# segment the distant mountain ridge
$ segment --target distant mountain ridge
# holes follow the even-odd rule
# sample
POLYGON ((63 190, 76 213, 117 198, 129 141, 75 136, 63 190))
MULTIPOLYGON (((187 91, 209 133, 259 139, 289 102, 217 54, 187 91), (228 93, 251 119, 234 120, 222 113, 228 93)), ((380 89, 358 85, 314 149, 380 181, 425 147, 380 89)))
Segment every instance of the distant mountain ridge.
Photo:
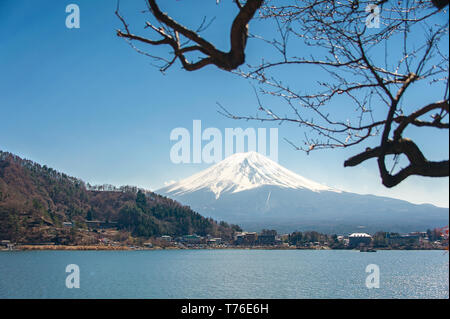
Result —
POLYGON ((180 235, 196 233, 200 235, 213 234, 219 237, 230 237, 233 231, 230 226, 225 223, 218 223, 199 214, 175 201, 151 192, 138 192, 136 187, 125 187, 115 191, 89 191, 83 181, 34 162, 23 159, 13 154, 0 151, 0 240, 6 239, 24 242, 60 242, 67 243, 72 240, 62 226, 62 222, 72 222, 79 227, 83 227, 86 219, 94 219, 104 221, 117 222, 120 228, 137 236, 180 235))
POLYGON ((331 233, 344 233, 364 230, 370 232, 382 230, 403 232, 421 230, 448 225, 448 209, 436 207, 432 205, 417 205, 401 200, 371 195, 362 195, 341 191, 312 181, 290 171, 262 155, 255 152, 235 154, 212 166, 192 176, 158 190, 158 193, 165 195, 191 207, 205 216, 216 218, 241 225, 244 229, 257 231, 264 228, 275 229, 284 232, 290 232, 298 230, 314 230, 331 233))

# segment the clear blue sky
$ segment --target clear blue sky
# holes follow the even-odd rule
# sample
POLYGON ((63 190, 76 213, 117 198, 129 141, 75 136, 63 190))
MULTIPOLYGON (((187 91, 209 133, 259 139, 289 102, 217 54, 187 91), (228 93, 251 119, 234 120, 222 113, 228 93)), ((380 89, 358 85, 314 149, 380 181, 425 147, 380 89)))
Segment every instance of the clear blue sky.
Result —
MULTIPOLYGON (((252 88, 248 82, 233 75, 210 67, 191 73, 181 70, 179 65, 172 67, 165 76, 151 66, 148 58, 136 53, 121 39, 115 37, 115 29, 121 26, 115 15, 116 0, 82 0, 76 1, 52 0, 1 0, 0 5, 0 149, 12 152, 82 179, 93 184, 135 185, 154 190, 164 186, 164 182, 185 178, 209 165, 203 164, 174 164, 170 161, 169 152, 174 143, 169 140, 170 131, 177 127, 184 127, 192 131, 192 120, 201 119, 203 127, 216 127, 222 130, 227 127, 270 127, 257 123, 233 121, 218 114, 217 101, 235 111, 253 115, 256 103, 252 88), (67 29, 65 6, 71 3, 78 4, 81 11, 81 29, 67 29)), ((279 130, 279 163, 292 171, 321 183, 348 191, 381 195, 399 198, 418 203, 430 203, 448 208, 449 179, 443 177, 438 179, 411 177, 394 189, 386 189, 381 185, 375 159, 354 168, 343 168, 345 159, 364 149, 366 145, 350 149, 313 152, 309 155, 294 150, 283 138, 300 141, 304 133, 296 127, 275 125, 279 130)), ((219 7, 212 1, 205 1, 201 14, 217 18, 205 36, 226 51, 228 43, 228 28, 236 8, 226 0, 219 7)), ((416 135, 430 159, 441 160, 448 157, 448 132, 437 136, 428 131, 416 135), (437 143, 434 148, 436 139, 445 139, 447 143, 437 143)), ((164 1, 164 9, 183 22, 193 26, 200 22, 193 0, 179 1, 164 1)), ((143 33, 144 16, 138 12, 146 7, 143 0, 122 1, 122 11, 130 20, 136 33, 143 33)), ((260 54, 255 44, 249 43, 248 54, 249 60, 260 54)), ((411 96, 411 100, 428 102, 422 91, 418 90, 411 96)), ((310 82, 306 73, 296 77, 299 86, 306 86, 310 82)), ((254 31, 263 31, 261 25, 255 25, 254 31)))

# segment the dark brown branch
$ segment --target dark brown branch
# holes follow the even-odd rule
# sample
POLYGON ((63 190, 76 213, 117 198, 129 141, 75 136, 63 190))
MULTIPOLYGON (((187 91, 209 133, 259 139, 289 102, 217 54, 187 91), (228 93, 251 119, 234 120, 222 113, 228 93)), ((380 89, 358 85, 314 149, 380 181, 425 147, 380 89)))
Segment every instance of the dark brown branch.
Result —
POLYGON ((245 62, 245 51, 248 35, 248 24, 254 16, 256 12, 262 5, 265 0, 249 0, 243 5, 236 1, 239 11, 231 26, 230 37, 230 43, 231 47, 229 52, 224 52, 218 49, 211 43, 203 38, 196 32, 180 24, 165 13, 161 11, 155 0, 148 0, 148 4, 152 14, 157 20, 171 30, 176 34, 176 38, 172 37, 161 28, 157 28, 148 23, 147 25, 164 37, 162 40, 150 40, 130 33, 124 19, 116 12, 125 27, 126 32, 117 31, 117 36, 142 42, 146 44, 155 45, 167 44, 171 46, 174 51, 175 56, 179 58, 184 68, 189 71, 197 70, 209 64, 213 64, 222 69, 228 71, 234 70, 245 62), (197 51, 207 56, 194 63, 188 62, 183 53, 197 51), (197 45, 182 48, 179 39, 179 35, 183 36, 197 45))
POLYGON ((442 102, 433 103, 426 106, 413 113, 407 117, 397 118, 396 117, 395 121, 400 124, 397 128, 394 133, 394 140, 397 140, 401 138, 401 135, 405 129, 409 124, 414 124, 417 126, 433 126, 437 128, 448 128, 448 123, 441 123, 439 117, 436 118, 434 122, 430 123, 418 121, 417 118, 435 109, 439 109, 449 112, 449 105, 448 101, 440 101, 442 102))
POLYGON ((437 8, 440 9, 442 9, 449 5, 449 0, 432 0, 433 5, 437 8))
POLYGON ((449 176, 449 160, 436 162, 427 160, 415 143, 408 139, 403 138, 395 142, 391 140, 387 142, 384 149, 380 146, 373 149, 368 149, 364 152, 357 155, 349 159, 344 162, 344 167, 351 167, 356 166, 369 159, 374 158, 379 158, 384 155, 398 155, 402 154, 406 155, 411 164, 394 175, 380 171, 383 185, 387 187, 392 187, 397 185, 411 175, 417 175, 431 177, 444 177, 449 176))

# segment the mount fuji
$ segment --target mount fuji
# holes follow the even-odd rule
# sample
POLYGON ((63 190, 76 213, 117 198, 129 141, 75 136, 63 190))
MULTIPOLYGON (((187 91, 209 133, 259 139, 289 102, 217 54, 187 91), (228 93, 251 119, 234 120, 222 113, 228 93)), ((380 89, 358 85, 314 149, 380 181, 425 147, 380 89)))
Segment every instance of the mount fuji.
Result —
POLYGON ((222 161, 198 173, 156 191, 189 206, 204 216, 237 224, 249 231, 258 231, 264 228, 275 229, 280 232, 290 232, 298 230, 311 230, 340 233, 359 231, 373 232, 382 230, 396 232, 423 231, 429 228, 448 226, 449 209, 436 207, 429 204, 417 205, 401 200, 371 195, 362 195, 343 191, 322 185, 292 172, 275 162, 256 152, 233 154, 222 161))

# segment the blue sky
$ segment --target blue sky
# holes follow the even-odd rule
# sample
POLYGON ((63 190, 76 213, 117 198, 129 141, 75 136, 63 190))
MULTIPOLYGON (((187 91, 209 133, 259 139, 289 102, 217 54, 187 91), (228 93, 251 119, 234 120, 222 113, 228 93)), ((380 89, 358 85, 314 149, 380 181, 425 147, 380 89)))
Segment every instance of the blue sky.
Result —
MULTIPOLYGON (((92 184, 136 185, 154 190, 164 186, 165 182, 184 178, 207 167, 207 164, 173 164, 168 157, 174 142, 169 139, 170 132, 177 127, 184 127, 192 131, 192 120, 202 120, 202 127, 216 127, 223 131, 228 127, 279 127, 279 163, 296 173, 324 184, 352 192, 373 194, 399 198, 418 203, 430 203, 448 208, 449 179, 442 178, 411 177, 392 190, 381 185, 375 159, 354 168, 343 168, 344 160, 364 149, 366 145, 349 149, 311 152, 310 156, 295 150, 282 138, 300 142, 304 132, 293 126, 234 121, 218 114, 217 102, 243 114, 254 114, 256 102, 252 86, 245 80, 210 66, 196 72, 185 72, 177 64, 164 75, 150 65, 150 60, 132 50, 123 40, 116 37, 115 30, 121 26, 114 14, 117 0, 50 1, 2 0, 0 4, 0 149, 12 152, 80 178, 92 184), (67 29, 65 7, 72 2, 78 4, 81 12, 81 29, 67 29)), ((225 1, 219 7, 211 0, 202 10, 202 14, 216 18, 212 27, 204 34, 220 48, 227 50, 228 28, 236 8, 225 1)), ((430 159, 441 160, 448 157, 448 131, 437 135, 430 131, 414 133, 430 159)), ((184 23, 194 26, 202 20, 195 14, 192 0, 166 2, 164 8, 184 23)), ((121 1, 122 12, 130 21, 136 33, 143 33, 144 16, 138 12, 146 7, 143 0, 121 1)), ((290 75, 301 86, 309 85, 308 73, 290 75)), ((250 42, 247 55, 250 60, 260 54, 256 44, 250 42)), ((427 101, 421 89, 409 97, 415 101, 427 101)), ((254 31, 264 31, 264 26, 256 24, 254 31)))

